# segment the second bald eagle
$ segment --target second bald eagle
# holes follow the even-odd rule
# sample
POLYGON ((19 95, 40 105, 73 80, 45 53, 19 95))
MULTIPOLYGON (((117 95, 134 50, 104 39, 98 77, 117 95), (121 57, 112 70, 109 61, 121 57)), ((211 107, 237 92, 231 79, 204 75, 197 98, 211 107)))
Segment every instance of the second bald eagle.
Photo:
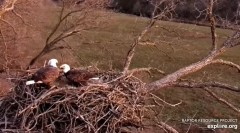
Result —
POLYGON ((39 69, 36 73, 34 73, 31 79, 32 80, 27 81, 26 84, 27 85, 29 85, 39 83, 43 83, 43 84, 51 86, 51 85, 59 76, 59 71, 56 64, 58 63, 57 59, 52 59, 48 61, 48 65, 39 69))
POLYGON ((63 69, 64 74, 66 78, 67 78, 69 82, 70 80, 70 84, 78 87, 79 86, 85 86, 87 85, 89 80, 99 80, 98 76, 97 78, 97 73, 93 73, 85 70, 75 69, 71 69, 69 65, 68 64, 64 64, 59 67, 62 69, 63 69))

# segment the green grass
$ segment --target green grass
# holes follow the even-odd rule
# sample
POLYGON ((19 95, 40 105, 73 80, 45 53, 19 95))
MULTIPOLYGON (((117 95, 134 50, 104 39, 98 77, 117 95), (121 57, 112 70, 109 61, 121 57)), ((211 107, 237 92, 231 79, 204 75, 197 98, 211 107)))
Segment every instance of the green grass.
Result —
MULTIPOLYGON (((101 15, 107 16, 106 20, 97 28, 83 32, 78 36, 68 39, 68 43, 73 49, 75 57, 65 51, 55 52, 48 56, 60 56, 61 53, 65 58, 63 58, 62 62, 66 62, 76 66, 81 65, 85 66, 95 64, 102 69, 109 69, 110 64, 115 70, 122 70, 127 51, 134 40, 147 24, 149 20, 145 18, 138 17, 121 14, 103 12, 101 15)), ((211 47, 211 40, 209 27, 204 27, 186 24, 162 21, 159 21, 143 39, 145 41, 153 42, 157 45, 153 46, 139 45, 137 48, 135 56, 132 61, 131 68, 144 67, 155 67, 165 71, 167 73, 171 73, 181 68, 197 61, 201 59, 207 55, 211 47)), ((181 99, 184 103, 176 107, 165 107, 162 112, 160 117, 163 121, 168 120, 169 125, 179 124, 181 119, 193 117, 198 118, 240 118, 240 116, 226 106, 218 103, 214 99, 201 89, 171 88, 164 90, 154 92, 160 97, 171 103, 178 103, 181 99)), ((214 66, 209 66, 196 73, 186 77, 187 78, 202 81, 221 81, 227 83, 240 85, 240 74, 235 70, 226 66, 212 65, 214 66)), ((219 95, 226 98, 236 106, 239 108, 240 99, 239 94, 229 92, 218 89, 214 89, 219 95)), ((221 56, 224 59, 240 64, 240 47, 235 47, 237 48, 231 49, 221 56)), ((57 18, 55 13, 49 14, 49 22, 43 25, 42 33, 40 37, 42 43, 43 42, 57 18)), ((220 46, 224 40, 233 32, 229 30, 217 29, 218 38, 217 42, 220 46)), ((155 76, 151 80, 155 80, 160 78, 163 76, 157 74, 152 74, 155 76)), ((32 55, 42 47, 39 43, 39 45, 35 52, 28 53, 32 55)), ((157 108, 158 112, 163 108, 157 108)))
MULTIPOLYGON (((210 28, 186 24, 182 24, 170 22, 158 22, 143 40, 147 40, 151 42, 155 42, 157 46, 138 46, 135 56, 132 63, 131 68, 144 67, 152 66, 170 73, 201 59, 207 55, 211 46, 210 28), (166 52, 167 57, 162 51, 166 52)), ((78 54, 86 60, 95 61, 100 61, 102 67, 107 69, 107 60, 112 60, 114 69, 121 69, 123 65, 126 54, 129 47, 135 38, 147 24, 148 20, 144 18, 141 18, 119 14, 113 14, 108 25, 93 31, 83 34, 84 42, 90 42, 91 39, 99 43, 94 43, 86 45, 83 44, 79 46, 81 49, 78 54)), ((237 114, 226 106, 219 103, 205 92, 200 89, 171 88, 166 90, 154 92, 159 96, 172 103, 178 103, 181 99, 184 103, 179 106, 174 108, 168 107, 164 108, 162 114, 161 119, 177 124, 184 118, 240 118, 237 114)), ((214 65, 205 68, 199 72, 185 78, 206 81, 221 81, 227 83, 240 85, 239 81, 240 77, 239 73, 235 70, 224 66, 214 65)), ((235 106, 240 107, 239 105, 240 101, 239 94, 231 93, 217 89, 213 89, 220 95, 230 100, 235 106)), ((236 48, 232 49, 222 55, 223 59, 233 61, 240 64, 239 46, 236 48)), ((220 46, 228 35, 232 34, 232 31, 220 29, 217 30, 218 36, 218 42, 220 46)), ((160 75, 156 75, 152 80, 159 79, 160 75)), ((156 109, 161 111, 161 108, 156 109)))

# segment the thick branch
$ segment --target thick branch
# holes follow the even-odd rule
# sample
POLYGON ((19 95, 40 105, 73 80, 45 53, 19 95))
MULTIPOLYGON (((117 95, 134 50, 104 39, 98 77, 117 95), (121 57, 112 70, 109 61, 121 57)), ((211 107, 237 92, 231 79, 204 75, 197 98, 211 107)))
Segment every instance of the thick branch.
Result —
MULTIPOLYGON (((214 63, 219 62, 219 60, 214 60, 215 58, 221 54, 226 51, 227 48, 230 48, 236 46, 240 44, 240 31, 236 31, 234 34, 225 41, 220 49, 216 50, 212 49, 212 50, 208 56, 201 60, 186 67, 180 69, 166 76, 159 80, 158 80, 146 85, 146 86, 149 90, 150 91, 159 89, 167 87, 174 85, 177 81, 179 79, 180 79, 185 76, 200 70, 206 66, 214 63)), ((232 66, 237 66, 233 63, 225 62, 225 64, 228 64, 232 66)))
POLYGON ((222 47, 222 48, 216 51, 212 52, 205 58, 200 61, 199 61, 188 66, 180 69, 173 73, 168 75, 161 79, 151 83, 146 86, 150 91, 171 86, 176 83, 177 80, 191 73, 193 73, 200 70, 204 67, 212 63, 213 59, 225 51, 225 47, 222 47))

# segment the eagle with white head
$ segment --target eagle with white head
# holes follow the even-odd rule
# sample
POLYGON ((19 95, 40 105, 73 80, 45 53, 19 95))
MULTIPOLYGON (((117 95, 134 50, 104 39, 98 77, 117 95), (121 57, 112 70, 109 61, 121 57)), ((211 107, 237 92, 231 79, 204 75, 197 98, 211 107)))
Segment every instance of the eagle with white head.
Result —
POLYGON ((64 74, 66 78, 67 78, 69 82, 70 80, 70 84, 78 87, 79 86, 86 86, 90 80, 95 80, 95 81, 99 80, 99 77, 97 77, 97 73, 90 72, 85 70, 75 69, 71 69, 69 65, 68 64, 64 64, 60 66, 60 69, 63 69, 64 74))
POLYGON ((42 83, 47 85, 51 85, 59 76, 59 70, 57 66, 58 60, 56 59, 50 59, 48 62, 47 66, 40 68, 37 72, 36 71, 33 75, 31 79, 32 80, 27 81, 26 84, 27 85, 35 84, 38 83, 42 83))

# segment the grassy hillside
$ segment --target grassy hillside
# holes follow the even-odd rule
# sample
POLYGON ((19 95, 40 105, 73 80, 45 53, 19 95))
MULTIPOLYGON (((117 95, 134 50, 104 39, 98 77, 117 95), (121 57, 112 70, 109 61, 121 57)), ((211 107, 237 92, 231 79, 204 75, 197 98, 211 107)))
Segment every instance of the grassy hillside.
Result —
MULTIPOLYGON (((168 22, 158 22, 149 34, 145 38, 143 42, 147 41, 155 43, 155 46, 147 45, 140 45, 137 50, 136 55, 133 61, 132 67, 145 67, 152 66, 170 73, 199 60, 208 54, 211 45, 210 32, 208 27, 201 27, 192 25, 168 22)), ((183 127, 179 132, 186 132, 189 125, 179 124, 183 118, 209 118, 207 119, 215 118, 240 118, 240 116, 224 105, 218 103, 207 93, 200 89, 170 88, 170 89, 154 92, 160 97, 171 103, 177 103, 182 100, 183 102, 179 107, 171 107, 165 106, 156 110, 160 112, 159 118, 171 125, 175 125, 177 129, 183 127)), ((140 18, 119 14, 111 16, 113 22, 105 28, 100 29, 101 35, 107 36, 104 40, 102 36, 100 42, 104 42, 109 39, 114 41, 110 43, 103 43, 101 44, 110 50, 108 51, 115 51, 113 57, 115 68, 121 68, 127 50, 134 38, 143 28, 146 24, 148 20, 144 18, 140 18)), ((239 73, 235 70, 224 66, 214 65, 206 68, 195 74, 191 75, 185 78, 200 81, 219 81, 236 85, 240 85, 239 81, 240 77, 239 73)), ((218 89, 214 89, 219 95, 227 99, 239 108, 240 101, 239 94, 226 92, 218 89)), ((239 64, 240 63, 239 56, 240 47, 238 47, 229 51, 221 57, 227 60, 230 60, 239 64)), ((232 32, 228 30, 218 29, 218 40, 219 46, 232 32)), ((160 75, 155 75, 151 80, 159 79, 160 75)), ((236 132, 236 130, 228 130, 224 132, 236 132)), ((201 132, 195 129, 191 132, 201 132)), ((99 34, 94 38, 98 40, 99 34)), ((105 58, 104 54, 101 58, 105 58)))
MULTIPOLYGON (((108 69, 121 70, 123 66, 124 60, 128 50, 134 39, 144 28, 147 24, 149 20, 145 18, 138 17, 121 14, 105 12, 100 12, 99 15, 106 20, 93 29, 84 31, 79 35, 67 40, 68 44, 74 49, 70 50, 63 50, 55 52, 43 57, 37 64, 39 66, 46 59, 50 57, 56 57, 60 59, 62 63, 68 63, 78 67, 83 66, 96 65, 98 68, 107 70, 108 69)), ((138 47, 132 63, 131 68, 144 67, 155 67, 169 73, 173 72, 178 69, 188 65, 201 59, 207 55, 211 46, 211 42, 210 31, 208 27, 202 27, 193 25, 169 22, 159 21, 145 37, 142 42, 138 47), (155 45, 147 45, 147 42, 155 45)), ((219 103, 204 91, 200 89, 170 88, 168 89, 154 92, 155 94, 171 103, 183 102, 180 106, 174 107, 163 106, 155 109, 161 114, 157 117, 182 132, 186 132, 189 126, 180 122, 182 119, 191 118, 227 118, 240 119, 240 116, 226 106, 219 103)), ((34 26, 30 28, 27 26, 25 33, 20 33, 24 31, 18 30, 19 34, 23 35, 24 40, 20 42, 23 59, 21 63, 24 65, 43 47, 47 36, 56 22, 59 8, 42 6, 37 8, 29 14, 21 14, 27 23, 34 26), (30 19, 32 15, 36 19, 30 19), (29 36, 29 38, 24 37, 29 36)), ((240 74, 234 69, 228 67, 216 65, 212 65, 195 74, 190 75, 185 78, 201 81, 220 81, 240 86, 240 74)), ((239 94, 231 93, 218 89, 213 90, 218 94, 227 99, 236 106, 240 108, 239 104, 240 102, 239 94)), ((222 58, 240 64, 240 47, 237 47, 225 53, 222 58)), ((221 29, 217 29, 219 46, 233 31, 221 29)), ((161 78, 163 75, 153 74, 152 77, 145 75, 141 76, 148 82, 161 78)), ((227 130, 224 132, 238 132, 235 130, 227 130)))

